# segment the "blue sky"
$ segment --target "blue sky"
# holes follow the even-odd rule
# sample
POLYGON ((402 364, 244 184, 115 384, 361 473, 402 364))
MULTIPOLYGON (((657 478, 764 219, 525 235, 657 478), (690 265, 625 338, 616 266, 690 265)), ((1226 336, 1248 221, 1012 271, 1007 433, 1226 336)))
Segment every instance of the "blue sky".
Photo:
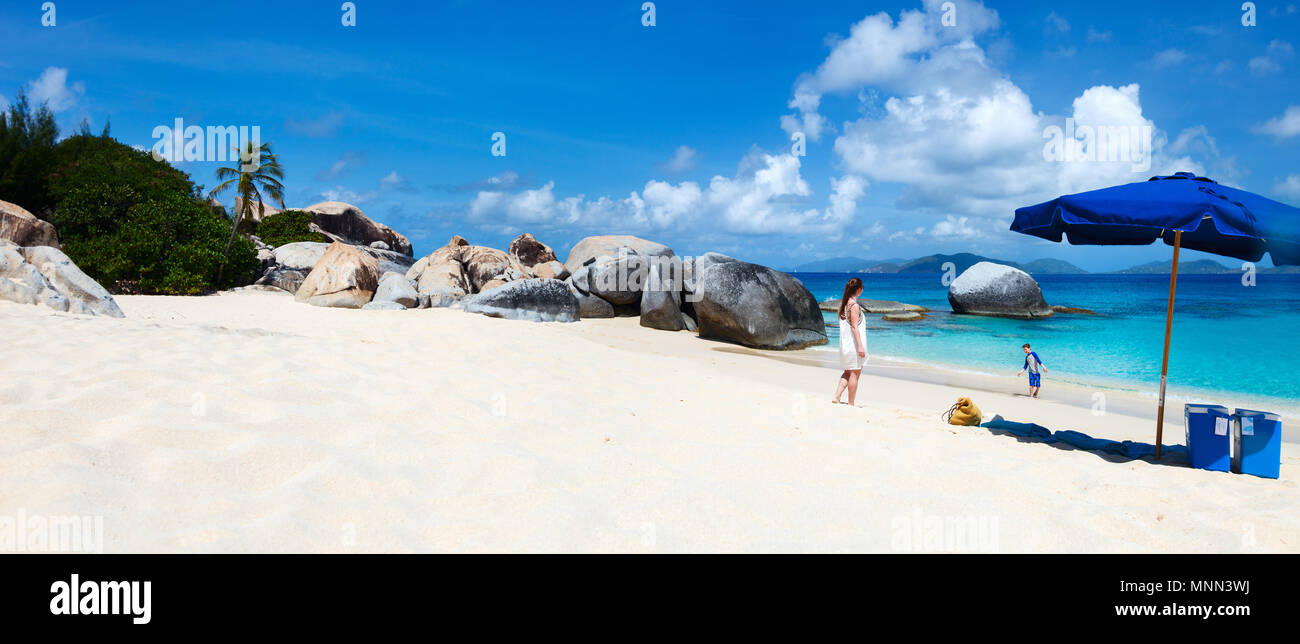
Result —
MULTIPOLYGON (((40 2, 5 2, 0 13, 0 103, 20 91, 50 102, 66 131, 86 117, 97 130, 110 117, 115 138, 149 148, 154 128, 182 117, 188 125, 258 125, 287 168, 287 204, 299 207, 331 198, 349 201, 411 238, 418 254, 430 252, 453 234, 500 248, 519 232, 532 232, 561 253, 588 234, 631 233, 669 244, 681 255, 716 250, 780 268, 835 255, 882 259, 964 251, 1020 260, 1055 256, 1098 271, 1169 257, 1168 247, 1088 248, 1053 244, 1008 232, 1013 209, 1054 196, 1186 169, 1296 205, 1300 197, 1300 0, 1256 3, 1255 27, 1244 27, 1241 2, 955 3, 948 13, 941 2, 762 2, 658 1, 653 28, 642 25, 642 1, 405 3, 356 0, 357 26, 343 27, 339 2, 266 2, 249 18, 246 5, 190 1, 105 3, 59 0, 54 27, 42 27, 40 2), (1068 119, 1108 127, 1151 128, 1153 145, 1148 171, 1127 162, 1056 162, 1043 159, 1044 130, 1068 119), (506 156, 491 155, 493 132, 506 134, 506 156), (791 134, 805 136, 806 156, 792 156, 791 134)), ((199 183, 213 185, 214 162, 177 163, 199 183)))

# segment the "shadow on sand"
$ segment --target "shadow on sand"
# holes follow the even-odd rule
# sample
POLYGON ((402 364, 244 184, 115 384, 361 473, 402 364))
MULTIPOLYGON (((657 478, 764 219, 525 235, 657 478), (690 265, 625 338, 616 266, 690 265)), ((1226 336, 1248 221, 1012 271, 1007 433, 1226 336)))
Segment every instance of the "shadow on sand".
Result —
POLYGON ((1159 461, 1154 458, 1155 447, 1151 444, 1132 441, 1118 441, 1095 438, 1074 430, 1053 431, 1039 425, 1005 420, 1002 416, 998 415, 981 425, 995 435, 1015 437, 1020 442, 1046 444, 1058 449, 1072 451, 1085 451, 1111 463, 1123 463, 1139 460, 1158 465, 1181 467, 1188 467, 1186 447, 1182 445, 1164 445, 1159 461))

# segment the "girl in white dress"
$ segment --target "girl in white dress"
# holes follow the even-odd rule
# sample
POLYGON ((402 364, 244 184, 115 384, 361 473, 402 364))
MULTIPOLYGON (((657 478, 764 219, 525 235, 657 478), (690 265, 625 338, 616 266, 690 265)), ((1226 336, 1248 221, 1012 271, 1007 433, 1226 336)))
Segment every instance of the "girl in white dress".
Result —
POLYGON ((838 404, 843 393, 847 388, 848 394, 848 404, 854 405, 861 371, 867 360, 866 328, 865 319, 856 298, 863 293, 863 282, 855 277, 847 281, 838 312, 839 322, 840 363, 842 371, 833 402, 838 404))

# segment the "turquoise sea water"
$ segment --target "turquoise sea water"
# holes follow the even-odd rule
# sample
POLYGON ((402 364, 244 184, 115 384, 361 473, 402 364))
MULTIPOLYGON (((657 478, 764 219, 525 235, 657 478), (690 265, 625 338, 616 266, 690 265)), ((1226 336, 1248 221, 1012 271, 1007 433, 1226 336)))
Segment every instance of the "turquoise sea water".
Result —
MULTIPOLYGON (((1014 375, 1023 363, 1022 343, 1030 342, 1050 371, 1047 377, 1071 382, 1149 392, 1158 390, 1169 280, 1167 275, 1035 275, 1049 304, 1089 308, 1099 315, 1058 314, 1043 320, 1017 320, 952 314, 939 275, 863 274, 864 298, 895 300, 931 308, 924 322, 890 323, 868 313, 868 344, 872 356, 944 365, 975 372, 1014 375)), ((1227 394, 1268 402, 1279 412, 1294 414, 1300 406, 1300 275, 1257 274, 1255 286, 1243 286, 1240 274, 1179 276, 1169 370, 1169 391, 1172 396, 1220 400, 1227 394)), ((840 297, 849 274, 794 273, 819 300, 840 297)), ((825 314, 831 341, 824 349, 838 350, 838 329, 833 312, 825 314)))

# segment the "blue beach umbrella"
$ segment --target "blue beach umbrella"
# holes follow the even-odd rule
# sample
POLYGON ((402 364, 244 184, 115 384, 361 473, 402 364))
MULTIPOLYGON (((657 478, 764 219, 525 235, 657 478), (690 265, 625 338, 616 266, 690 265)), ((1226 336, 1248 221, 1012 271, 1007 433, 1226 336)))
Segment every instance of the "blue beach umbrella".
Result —
POLYGON ((1157 176, 1145 181, 1063 196, 1040 204, 1017 209, 1010 230, 1058 242, 1064 238, 1076 245, 1148 245, 1159 239, 1174 247, 1166 323, 1156 435, 1156 459, 1160 456, 1170 338, 1180 248, 1188 248, 1257 263, 1267 252, 1275 265, 1300 265, 1300 209, 1183 171, 1171 176, 1157 176))

